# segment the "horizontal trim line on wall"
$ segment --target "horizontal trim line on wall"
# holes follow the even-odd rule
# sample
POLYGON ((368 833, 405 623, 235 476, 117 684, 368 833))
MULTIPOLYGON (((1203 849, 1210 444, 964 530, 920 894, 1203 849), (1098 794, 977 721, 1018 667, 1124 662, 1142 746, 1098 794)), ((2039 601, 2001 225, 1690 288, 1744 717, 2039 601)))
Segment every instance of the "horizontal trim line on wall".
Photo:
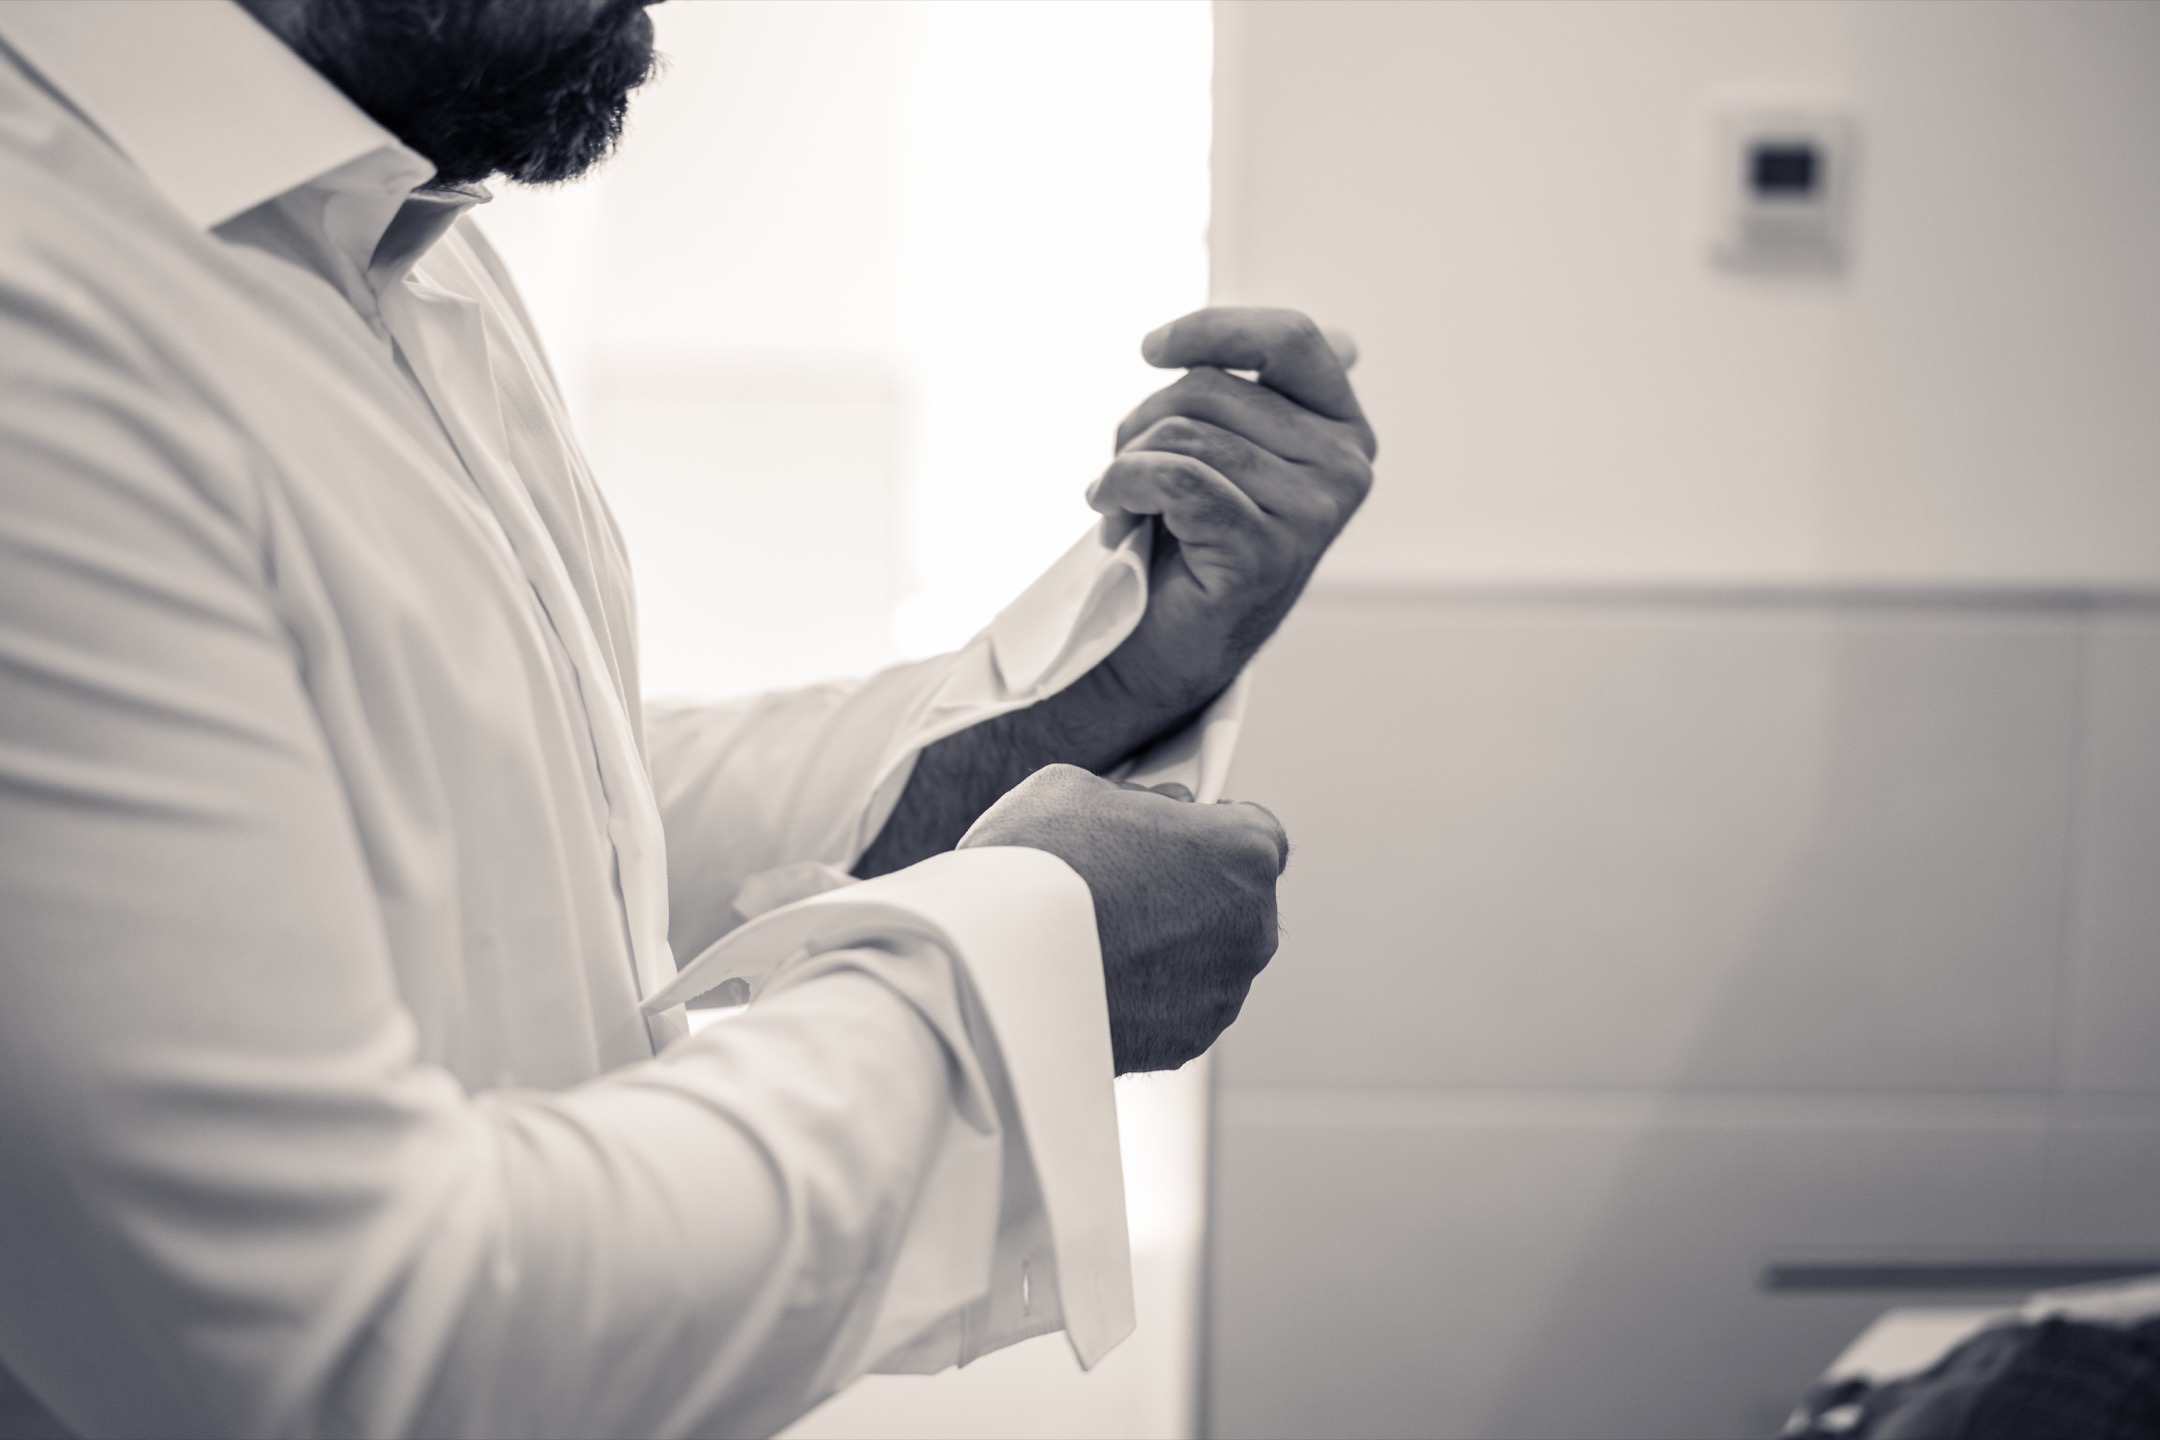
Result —
POLYGON ((2082 1095, 2046 1092, 1755 1090, 1681 1091, 1606 1089, 1441 1089, 1222 1085, 1216 1089, 1217 1116, 1223 1126, 1254 1129, 1329 1128, 1357 1129, 1637 1127, 1647 1125, 1706 1128, 2038 1128, 2052 1124, 2160 1131, 2160 1108, 2152 1095, 2082 1095))
POLYGON ((1322 576, 1314 578, 1308 593, 1317 604, 1407 604, 1583 607, 1624 605, 1683 608, 1949 610, 2077 615, 2111 611, 2160 612, 2160 586, 1819 582, 1758 582, 1587 580, 1486 580, 1441 576, 1322 576))
POLYGON ((1759 1275, 1758 1288, 1771 1293, 1928 1292, 1990 1291, 2023 1292, 2160 1275, 2160 1254, 2146 1253, 2102 1258, 1985 1256, 1960 1259, 1770 1262, 1759 1275))

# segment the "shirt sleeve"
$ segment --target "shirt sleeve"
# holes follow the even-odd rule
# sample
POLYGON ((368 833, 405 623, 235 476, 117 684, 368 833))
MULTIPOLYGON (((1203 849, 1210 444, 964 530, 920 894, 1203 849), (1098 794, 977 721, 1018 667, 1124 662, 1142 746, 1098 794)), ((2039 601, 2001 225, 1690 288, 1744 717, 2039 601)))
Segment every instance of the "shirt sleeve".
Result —
POLYGON ((1110 536, 1108 526, 1084 536, 960 651, 889 668, 870 677, 716 704, 657 703, 647 708, 645 730, 648 754, 669 851, 670 938, 678 956, 695 955, 741 921, 735 898, 753 878, 779 896, 808 892, 848 871, 890 818, 919 754, 941 738, 1062 691, 1110 653, 1136 626, 1146 606, 1147 527, 1110 536))
POLYGON ((927 1207, 920 1233, 910 1232, 892 1309, 863 1353, 880 1370, 933 1371, 964 1363, 1021 1339, 1063 1329, 1080 1364, 1089 1368, 1134 1328, 1134 1304, 1103 976, 1091 894, 1066 865, 1041 851, 983 846, 940 855, 888 876, 828 891, 757 917, 685 965, 673 983, 644 1001, 648 1014, 661 1012, 722 983, 740 983, 756 1002, 805 955, 875 936, 882 945, 911 944, 960 958, 952 988, 909 992, 957 1054, 972 1058, 965 1110, 980 1117, 980 1136, 952 1129, 932 1173, 974 1173, 995 1146, 999 1219, 994 1252, 983 1251, 973 1229, 952 1218, 991 1199, 992 1187, 953 1188, 927 1207))
MULTIPOLYGON (((763 908, 845 881, 847 872, 887 822, 921 751, 950 734, 1060 693, 1108 656, 1135 629, 1146 609, 1152 526, 1106 521, 1088 532, 958 652, 880 672, 866 680, 818 686, 719 704, 657 704, 647 710, 646 744, 667 842, 671 942, 678 957, 697 954, 763 908)), ((1158 740, 1114 775, 1146 785, 1177 780, 1206 804, 1220 796, 1241 724, 1248 684, 1242 675, 1189 724, 1158 740)))
MULTIPOLYGON (((239 510, 256 502, 245 483, 219 494, 181 477, 254 475, 258 459, 203 406, 115 397, 99 384, 106 357, 77 357, 0 393, 0 883, 0 1154, 0 1363, 75 1431, 96 1434, 739 1434, 772 1432, 896 1346, 921 1356, 1001 1304, 1022 1311, 1037 1301, 1028 1278, 988 1299, 1005 1235, 1045 1215, 1014 1097, 971 971, 928 932, 888 926, 799 947, 747 1012, 644 1063, 565 1091, 471 1093, 418 1055, 363 851, 239 510)), ((1078 877, 1038 868, 1030 882, 1037 924, 1087 913, 1078 877)), ((1107 1058, 1027 1069, 1109 1098, 1107 1058)), ((1106 1041, 1099 1005, 1062 1032, 1106 1041)))
MULTIPOLYGON (((889 816, 921 749, 961 725, 937 728, 937 699, 959 676, 965 652, 889 668, 866 679, 832 683, 718 703, 648 702, 644 719, 648 763, 667 841, 670 941, 679 958, 701 951, 741 922, 734 903, 746 881, 792 866, 848 871, 889 816)), ((967 723, 995 711, 971 711, 967 723)))

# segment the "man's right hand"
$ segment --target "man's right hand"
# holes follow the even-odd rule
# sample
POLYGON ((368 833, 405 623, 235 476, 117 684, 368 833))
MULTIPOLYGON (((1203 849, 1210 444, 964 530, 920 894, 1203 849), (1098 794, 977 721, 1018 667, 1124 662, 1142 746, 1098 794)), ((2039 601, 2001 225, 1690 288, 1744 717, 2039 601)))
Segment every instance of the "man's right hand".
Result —
POLYGON ((1253 979, 1272 957, 1278 941, 1275 884, 1288 859, 1288 840, 1272 813, 1242 801, 1198 806, 1180 786, 1147 789, 1108 781, 1072 765, 1051 765, 1037 771, 984 812, 960 846, 1018 846, 1044 850, 1069 864, 1091 887, 1102 951, 1116 1073, 1174 1069, 1204 1052, 1237 1015, 1253 979))

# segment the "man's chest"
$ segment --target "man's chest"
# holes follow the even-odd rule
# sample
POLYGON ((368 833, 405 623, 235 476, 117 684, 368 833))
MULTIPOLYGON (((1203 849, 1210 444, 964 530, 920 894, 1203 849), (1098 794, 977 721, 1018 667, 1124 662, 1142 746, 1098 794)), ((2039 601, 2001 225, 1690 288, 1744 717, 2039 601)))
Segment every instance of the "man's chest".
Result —
POLYGON ((619 841, 627 788, 611 781, 603 750, 636 730, 628 571, 566 433, 533 408, 551 401, 497 334, 481 301, 429 285, 437 323, 394 344, 332 289, 266 255, 246 255, 234 293, 223 294, 217 369, 202 380, 262 458, 246 502, 268 589, 353 806, 405 994, 428 1052, 473 1084, 565 1084, 650 1052, 638 1015, 619 841), (512 424, 497 409, 502 386, 528 388, 512 424))

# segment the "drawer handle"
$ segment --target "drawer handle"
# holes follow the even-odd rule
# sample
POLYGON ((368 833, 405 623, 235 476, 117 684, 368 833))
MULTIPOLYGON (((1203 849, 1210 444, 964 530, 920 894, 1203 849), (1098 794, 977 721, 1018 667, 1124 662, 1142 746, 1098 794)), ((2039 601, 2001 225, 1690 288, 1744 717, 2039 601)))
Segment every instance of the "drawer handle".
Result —
POLYGON ((1997 1291, 2032 1291, 2160 1274, 2160 1254, 2106 1259, 2082 1258, 2032 1259, 1991 1258, 1915 1261, 1839 1261, 1769 1262, 1757 1282, 1762 1290, 1774 1293, 1997 1291))

